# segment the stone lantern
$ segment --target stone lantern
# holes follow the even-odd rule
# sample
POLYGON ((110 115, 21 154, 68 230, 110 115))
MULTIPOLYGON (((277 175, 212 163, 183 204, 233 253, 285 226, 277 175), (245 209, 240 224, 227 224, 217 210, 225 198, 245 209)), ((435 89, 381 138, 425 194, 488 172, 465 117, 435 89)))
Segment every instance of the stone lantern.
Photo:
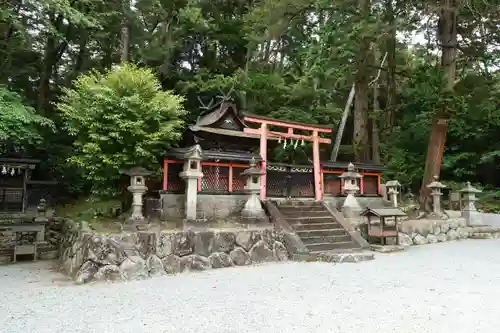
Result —
POLYGON ((362 210, 357 200, 354 196, 359 190, 358 182, 363 176, 356 172, 353 164, 349 163, 348 167, 346 172, 339 176, 342 180, 342 184, 343 192, 347 195, 342 207, 345 217, 353 217, 362 210))
POLYGON ((184 155, 184 165, 183 170, 180 174, 180 177, 186 181, 186 202, 185 207, 186 221, 195 221, 197 218, 197 204, 198 182, 203 176, 201 168, 201 161, 203 158, 203 151, 199 144, 190 147, 184 155))
POLYGON ((244 189, 249 192, 250 196, 245 205, 242 211, 242 217, 248 219, 248 218, 256 220, 266 220, 267 216, 264 211, 262 207, 261 202, 259 198, 261 187, 261 177, 264 173, 261 169, 256 166, 255 158, 252 158, 249 168, 245 169, 241 174, 241 175, 246 177, 246 185, 244 189))
POLYGON ((132 223, 142 223, 146 221, 142 213, 142 204, 143 206, 142 198, 143 194, 148 190, 147 186, 145 184, 145 177, 150 175, 151 172, 141 167, 134 167, 129 170, 122 172, 130 177, 130 184, 127 188, 128 191, 132 193, 133 197, 132 207, 132 211, 131 215, 127 220, 127 222, 132 223))
POLYGON ((440 207, 442 193, 441 189, 446 188, 446 186, 440 182, 438 176, 434 176, 434 181, 427 185, 427 187, 431 189, 431 193, 433 204, 433 212, 432 214, 436 216, 441 216, 441 205, 440 207))
POLYGON ((394 207, 398 208, 398 196, 396 196, 400 193, 399 190, 401 188, 401 184, 396 180, 391 180, 393 181, 389 181, 385 184, 389 198, 389 199, 392 203, 394 207))
POLYGON ((471 186, 471 182, 467 182, 465 187, 459 191, 462 195, 463 208, 462 209, 462 215, 467 221, 469 225, 478 225, 482 224, 478 214, 477 215, 477 210, 475 206, 475 202, 477 201, 476 194, 483 192, 471 186))

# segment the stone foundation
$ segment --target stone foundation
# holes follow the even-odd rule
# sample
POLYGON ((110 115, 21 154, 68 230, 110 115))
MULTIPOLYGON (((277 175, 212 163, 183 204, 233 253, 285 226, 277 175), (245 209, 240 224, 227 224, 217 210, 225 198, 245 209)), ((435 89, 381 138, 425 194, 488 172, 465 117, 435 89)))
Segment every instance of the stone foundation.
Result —
POLYGON ((132 280, 167 274, 173 274, 190 271, 199 271, 215 268, 249 265, 255 263, 288 260, 288 254, 283 242, 283 236, 272 229, 224 230, 182 231, 140 232, 106 235, 96 234, 90 230, 80 229, 76 227, 68 227, 63 242, 63 249, 61 259, 64 271, 80 284, 96 280, 132 280))
MULTIPOLYGON (((198 218, 212 220, 228 219, 232 217, 239 217, 244 206, 249 197, 248 195, 214 195, 198 193, 197 200, 197 206, 198 218)), ((167 221, 170 219, 181 220, 185 218, 185 194, 180 194, 162 193, 161 196, 163 203, 163 211, 164 217, 167 221)))
MULTIPOLYGON (((229 219, 232 217, 240 217, 241 212, 249 196, 244 194, 224 195, 215 195, 198 193, 198 198, 197 209, 199 218, 205 218, 208 220, 214 220, 229 219)), ((168 221, 169 219, 182 220, 185 216, 185 194, 162 193, 161 196, 163 203, 163 210, 164 218, 168 221)), ((356 198, 363 210, 368 206, 373 207, 383 207, 389 203, 381 197, 369 197, 357 196, 356 198)), ((340 208, 346 197, 327 197, 323 198, 326 204, 330 204, 332 208, 340 208)))

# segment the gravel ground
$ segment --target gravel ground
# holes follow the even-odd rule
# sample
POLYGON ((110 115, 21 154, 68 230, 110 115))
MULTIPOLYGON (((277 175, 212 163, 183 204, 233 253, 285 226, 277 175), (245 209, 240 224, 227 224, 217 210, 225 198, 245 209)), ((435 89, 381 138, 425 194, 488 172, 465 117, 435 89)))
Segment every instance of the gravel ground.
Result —
POLYGON ((412 248, 405 252, 376 255, 376 260, 357 264, 297 263, 293 262, 249 267, 223 269, 185 275, 157 277, 149 280, 120 283, 105 283, 82 286, 71 285, 45 263, 11 265, 0 268, 0 332, 28 333, 33 332, 48 333, 69 332, 74 333, 155 332, 206 333, 244 332, 273 333, 281 332, 320 333, 327 332, 348 333, 395 332, 400 333, 499 332, 500 289, 498 285, 500 278, 500 240, 467 240, 412 248))

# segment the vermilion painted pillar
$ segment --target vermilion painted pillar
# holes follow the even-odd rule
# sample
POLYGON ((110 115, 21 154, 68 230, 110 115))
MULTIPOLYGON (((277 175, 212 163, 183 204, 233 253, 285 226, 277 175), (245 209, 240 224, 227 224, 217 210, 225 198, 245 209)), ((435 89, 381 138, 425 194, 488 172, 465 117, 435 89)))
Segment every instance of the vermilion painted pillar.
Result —
POLYGON ((261 177, 261 187, 260 198, 261 200, 265 200, 267 196, 266 190, 267 164, 267 137, 268 131, 267 124, 263 123, 261 124, 260 133, 260 155, 262 159, 261 167, 263 172, 263 174, 261 177))
POLYGON ((364 194, 364 178, 360 178, 359 180, 360 184, 360 194, 364 194))
POLYGON ((315 201, 319 201, 323 199, 322 195, 321 178, 320 162, 319 149, 319 138, 317 130, 313 130, 313 170, 314 174, 315 192, 315 201))
POLYGON ((167 184, 168 178, 167 180, 168 172, 168 162, 166 158, 164 160, 163 178, 163 190, 167 190, 167 184))
POLYGON ((377 194, 380 195, 381 195, 381 177, 379 174, 377 177, 377 194))

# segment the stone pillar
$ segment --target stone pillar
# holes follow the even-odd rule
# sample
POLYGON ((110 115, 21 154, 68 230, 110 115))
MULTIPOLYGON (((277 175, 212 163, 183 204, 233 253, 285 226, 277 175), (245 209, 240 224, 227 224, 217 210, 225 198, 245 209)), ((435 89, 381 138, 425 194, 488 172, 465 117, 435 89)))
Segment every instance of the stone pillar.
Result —
POLYGON ((389 181, 385 184, 387 191, 388 196, 389 194, 389 199, 393 205, 393 206, 397 208, 398 206, 398 196, 401 185, 398 180, 391 180, 393 181, 389 181))
POLYGON ((441 217, 442 213, 441 208, 441 198, 442 194, 441 190, 446 187, 445 185, 440 182, 439 181, 437 176, 434 176, 434 181, 430 183, 430 184, 426 186, 431 189, 431 193, 433 204, 433 210, 432 215, 437 217, 441 217))
POLYGON ((130 177, 130 186, 127 187, 127 190, 132 193, 133 197, 132 208, 130 217, 126 221, 128 224, 143 223, 146 221, 142 213, 142 196, 148 189, 145 184, 145 177, 151 174, 151 172, 141 167, 134 167, 129 170, 122 172, 130 177))
POLYGON ((203 158, 203 150, 198 144, 189 148, 187 152, 184 155, 184 166, 183 171, 180 173, 180 177, 184 179, 186 183, 186 190, 185 194, 186 198, 185 211, 185 222, 196 222, 197 218, 197 204, 198 182, 203 176, 201 169, 201 161, 203 158))
POLYGON ((342 211, 345 217, 353 218, 358 216, 362 209, 355 195, 359 190, 358 182, 363 176, 356 172, 353 164, 349 163, 347 171, 342 174, 339 178, 341 178, 343 183, 342 187, 346 195, 346 199, 342 205, 342 211))
POLYGON ((462 213, 462 217, 464 217, 467 221, 468 225, 482 225, 482 220, 475 206, 475 202, 479 199, 476 198, 476 193, 480 193, 483 192, 473 187, 470 182, 467 182, 465 187, 459 191, 462 195, 463 208, 461 208, 462 213))
POLYGON ((244 189, 251 195, 245 204, 245 205, 241 213, 242 218, 246 220, 250 220, 255 222, 264 221, 268 222, 267 216, 262 206, 260 201, 259 196, 261 189, 261 178, 264 172, 259 168, 256 165, 255 159, 252 158, 249 168, 243 171, 241 175, 246 176, 246 185, 244 189))

